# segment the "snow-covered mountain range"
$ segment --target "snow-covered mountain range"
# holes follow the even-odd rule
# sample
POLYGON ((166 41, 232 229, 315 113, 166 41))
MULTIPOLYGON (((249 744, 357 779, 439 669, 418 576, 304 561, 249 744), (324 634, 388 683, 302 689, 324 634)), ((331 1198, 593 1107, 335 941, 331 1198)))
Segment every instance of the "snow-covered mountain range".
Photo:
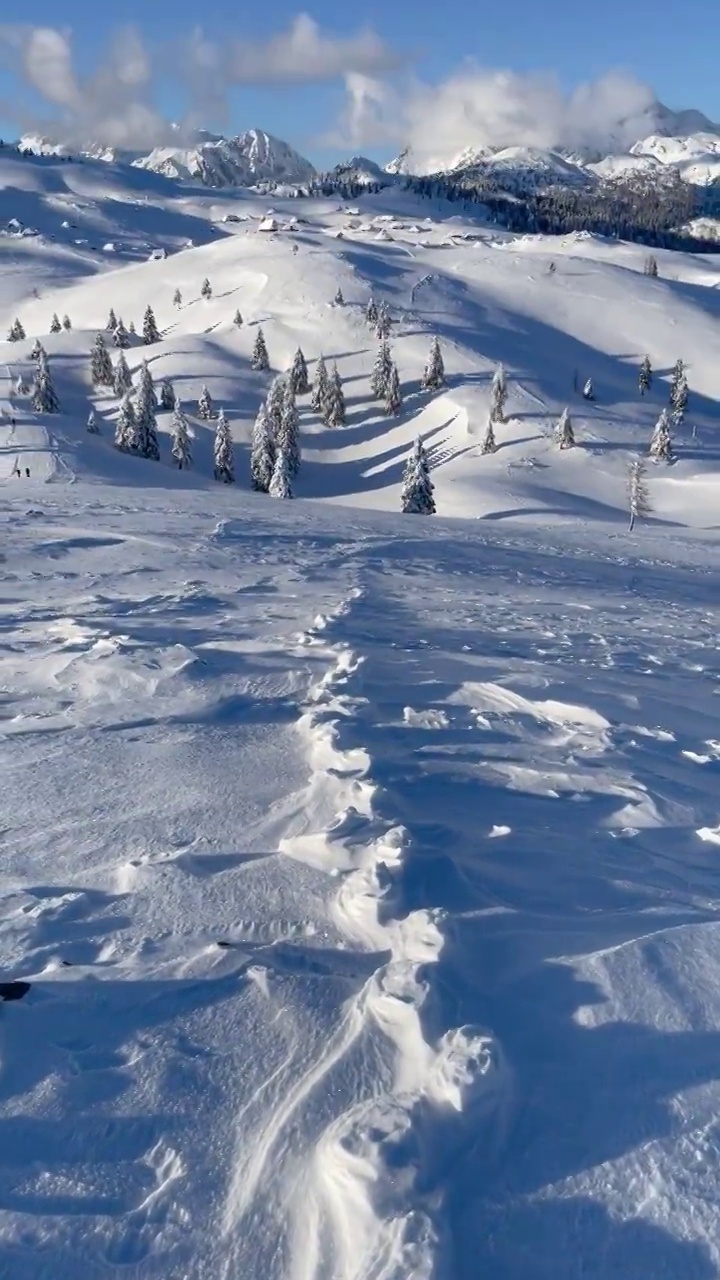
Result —
POLYGON ((525 146, 521 137, 511 146, 470 145, 453 154, 420 158, 408 146, 385 168, 389 174, 457 173, 474 170, 498 176, 531 178, 535 184, 584 185, 598 179, 612 179, 637 174, 656 176, 660 179, 677 176, 692 185, 707 186, 720 179, 720 124, 714 123, 700 112, 693 110, 674 112, 658 102, 641 117, 637 127, 647 124, 647 133, 639 132, 636 140, 628 147, 621 142, 627 135, 627 121, 618 121, 617 129, 610 132, 607 151, 584 149, 569 150, 560 146, 544 148, 525 146))
POLYGON ((36 135, 26 135, 20 140, 19 149, 41 155, 66 156, 74 153, 113 163, 122 162, 175 179, 198 181, 209 187, 251 187, 264 182, 305 182, 315 177, 315 167, 287 143, 261 130, 252 128, 235 137, 228 138, 200 130, 190 139, 179 137, 178 142, 156 147, 148 153, 121 151, 91 142, 75 149, 64 143, 36 135))

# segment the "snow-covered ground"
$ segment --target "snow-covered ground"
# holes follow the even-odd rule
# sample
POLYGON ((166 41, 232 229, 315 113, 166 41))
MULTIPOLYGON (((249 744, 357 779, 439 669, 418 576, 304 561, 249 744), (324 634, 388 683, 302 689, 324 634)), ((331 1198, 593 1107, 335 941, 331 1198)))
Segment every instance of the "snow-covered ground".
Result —
MULTIPOLYGON (((205 225, 202 246, 108 271, 112 257, 39 237, 1 239, 0 331, 19 315, 28 337, 0 351, 0 644, 1 734, 0 982, 29 981, 25 998, 0 1004, 0 1275, 16 1280, 98 1280, 119 1273, 142 1280, 583 1280, 708 1280, 719 1273, 720 1109, 720 710, 717 391, 720 262, 659 252, 660 279, 642 275, 645 249, 584 238, 516 240, 476 226, 394 191, 362 200, 358 218, 328 202, 274 201, 281 232, 256 230, 267 203, 182 189, 148 175, 147 207, 205 225), (151 302, 163 341, 127 352, 133 370, 145 354, 191 409, 204 382, 227 412, 236 443, 237 486, 213 483, 210 427, 193 418, 195 469, 173 472, 163 417, 160 464, 118 454, 111 445, 116 400, 90 393, 87 353, 110 308, 138 325, 151 302), (304 459, 293 503, 249 492, 246 441, 269 376, 250 371, 248 356, 261 323, 275 371, 286 369, 296 348, 337 361, 350 407, 348 427, 327 429, 300 403, 304 459), (646 447, 678 355, 687 361, 692 400, 674 466, 649 469, 653 515, 628 536, 624 477, 629 455, 646 447), (406 405, 391 423, 368 396, 375 342, 362 317, 370 293, 390 303, 406 405), (397 515, 401 466, 418 431, 428 446, 440 518, 397 515), (38 416, 14 389, 38 335, 46 346, 63 413, 38 416), (493 370, 502 359, 509 375, 509 414, 494 457, 479 456, 493 370), (449 385, 432 397, 418 388, 432 333, 442 341, 449 385), (571 406, 579 448, 558 453, 550 436, 562 407, 571 406), (657 374, 650 396, 638 398, 636 368, 647 351, 657 374), (72 332, 46 335, 52 312, 72 317, 72 332), (598 400, 587 405, 572 388, 592 376, 598 400), (102 435, 84 430, 94 404, 102 435)), ((101 195, 87 213, 132 228, 133 190, 120 171, 104 165, 118 208, 101 195)))

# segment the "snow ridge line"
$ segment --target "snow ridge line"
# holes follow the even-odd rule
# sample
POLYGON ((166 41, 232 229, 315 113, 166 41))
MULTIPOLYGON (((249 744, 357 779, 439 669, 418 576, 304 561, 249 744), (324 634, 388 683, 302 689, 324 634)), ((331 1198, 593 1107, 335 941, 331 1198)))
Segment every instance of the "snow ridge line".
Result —
POLYGON ((332 664, 312 690, 299 724, 307 739, 311 773, 300 829, 281 840, 280 851, 342 877, 331 907, 332 918, 353 946, 388 955, 351 1004, 353 1032, 344 1038, 343 1053, 362 1035, 380 1034, 394 1049, 389 1088, 376 1076, 372 1093, 333 1120, 318 1141, 291 1202, 292 1238, 290 1280, 432 1280, 438 1276, 445 1250, 437 1224, 443 1171, 463 1141, 459 1117, 468 1104, 496 1114, 506 1090, 506 1074, 492 1038, 480 1028, 453 1027, 434 1046, 426 1041, 420 1012, 432 991, 427 969, 438 961, 444 940, 441 928, 443 913, 432 909, 392 915, 392 896, 412 847, 408 830, 380 816, 381 787, 372 779, 372 760, 365 747, 341 744, 358 708, 368 702, 353 690, 366 659, 344 643, 326 644, 328 626, 348 616, 363 593, 359 588, 332 614, 320 617, 300 639, 301 645, 325 645, 332 664))

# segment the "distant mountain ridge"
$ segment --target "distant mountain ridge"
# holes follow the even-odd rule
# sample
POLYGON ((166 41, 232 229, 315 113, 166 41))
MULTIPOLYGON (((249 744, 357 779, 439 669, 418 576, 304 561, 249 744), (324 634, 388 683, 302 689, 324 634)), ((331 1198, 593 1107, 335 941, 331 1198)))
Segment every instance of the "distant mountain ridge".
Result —
POLYGON ((17 147, 40 155, 62 156, 76 154, 112 163, 125 163, 175 179, 197 181, 209 187, 248 187, 267 182, 301 183, 311 181, 316 175, 315 166, 287 143, 262 130, 252 128, 231 139, 200 130, 189 140, 179 138, 178 143, 154 147, 147 155, 137 151, 124 151, 90 142, 75 149, 69 145, 36 135, 24 135, 17 147))

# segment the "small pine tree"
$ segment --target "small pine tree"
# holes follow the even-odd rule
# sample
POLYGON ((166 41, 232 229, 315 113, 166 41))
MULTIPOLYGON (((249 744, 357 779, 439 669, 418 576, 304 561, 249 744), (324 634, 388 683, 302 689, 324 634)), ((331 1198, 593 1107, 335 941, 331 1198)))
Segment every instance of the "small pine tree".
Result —
POLYGON ((401 496, 401 505, 403 513, 422 514, 436 514, 436 507, 433 495, 434 487, 430 479, 427 456, 422 443, 418 437, 406 465, 403 477, 401 496))
POLYGON ((265 405, 261 405, 252 430, 250 457, 251 475, 251 482, 254 490, 260 492, 268 492, 274 470, 277 454, 271 422, 265 405))
POLYGON ((429 355, 421 381, 421 387, 426 390, 437 390, 445 384, 445 371, 443 358, 438 337, 434 336, 429 355))
POLYGON ((49 333, 54 334, 58 333, 62 331, 62 325, 57 313, 54 313, 51 320, 49 333))
POLYGON ((114 387, 114 372, 111 359, 102 333, 98 333, 91 354, 91 378, 93 386, 101 386, 114 387))
POLYGON ((678 427, 683 421, 688 405, 689 392, 687 380, 684 373, 673 389, 671 403, 673 420, 678 427))
POLYGON ((266 410, 274 437, 278 437, 281 427, 285 401, 286 381, 283 376, 277 375, 273 380, 266 399, 266 410))
POLYGON ((46 354, 44 348, 38 339, 36 339, 30 352, 30 358, 37 361, 42 355, 46 354))
POLYGON ((651 457, 656 461, 672 462, 674 458, 670 421, 667 410, 663 409, 657 422, 651 440, 649 452, 651 457))
POLYGON ((340 287, 338 287, 334 299, 334 305, 344 306, 344 297, 342 291, 340 287))
POLYGON ((234 455, 233 444, 228 423, 223 410, 221 409, 217 419, 214 447, 214 476, 217 481, 229 484, 234 483, 235 478, 234 471, 234 455))
POLYGON ((238 308, 235 313, 233 320, 233 324, 237 327, 242 327, 243 323, 243 319, 241 313, 238 308))
POLYGON ((113 308, 111 308, 109 314, 106 326, 106 331, 114 333, 117 327, 118 322, 113 308))
POLYGON ((493 378, 491 389, 491 401, 490 414, 492 422, 505 423, 505 407, 508 393, 506 377, 504 368, 502 364, 497 367, 493 378))
POLYGON ((135 411, 130 392, 126 392, 123 398, 117 418, 114 443, 117 448, 124 452, 135 452, 137 448, 137 423, 135 411))
POLYGON ((310 390, 310 386, 307 365, 304 355, 299 346, 294 357, 292 365, 289 372, 289 381, 296 396, 307 394, 310 390))
POLYGON ((371 329, 375 329, 378 321, 378 308, 373 297, 371 296, 368 302, 365 315, 366 315, 366 322, 371 329))
POLYGON ((568 408, 565 408, 556 426, 554 434, 554 439, 555 443, 559 449, 564 450, 574 447, 576 443, 575 439, 573 426, 568 408))
POLYGON ((171 422, 171 453, 179 470, 188 469, 192 462, 192 456, 188 422, 180 404, 176 401, 173 407, 173 416, 171 422))
POLYGON ((628 466, 628 473, 627 482, 630 518, 629 531, 632 532, 637 518, 647 517, 652 510, 645 474, 645 464, 642 458, 636 458, 631 460, 628 466))
POLYGON ((131 320, 128 327, 128 333, 132 336, 136 336, 136 329, 135 324, 133 320, 131 320))
POLYGON ((591 378, 588 378, 584 386, 582 394, 584 398, 589 401, 593 401, 595 399, 593 382, 591 378))
POLYGON ((654 255, 648 255, 644 263, 644 274, 650 277, 657 278, 658 274, 658 265, 654 255))
POLYGON ((12 342, 21 341, 26 337, 26 332, 19 318, 16 318, 11 327, 8 334, 8 341, 12 342))
POLYGON ((494 454, 498 449, 494 433, 494 421, 491 413, 489 419, 485 434, 480 447, 480 451, 481 455, 487 455, 494 454))
POLYGON ((144 314, 143 327, 143 341, 145 345, 151 345, 161 340, 152 306, 148 305, 144 314))
POLYGON ((284 455, 290 476, 296 476, 300 468, 301 454, 299 427, 299 416, 295 396, 289 381, 283 383, 283 399, 281 409, 280 422, 276 437, 278 454, 284 455))
POLYGON ((279 450, 268 491, 271 497, 282 499, 291 499, 293 496, 291 484, 291 469, 290 462, 283 449, 279 450))
POLYGON ((212 399, 207 385, 203 385, 197 405, 197 416, 204 421, 209 421, 213 419, 214 413, 212 399))
POLYGON ((130 344, 130 335, 124 324, 122 318, 116 320, 113 336, 113 342, 116 347, 122 350, 129 348, 130 344))
POLYGON ((62 326, 63 330, 67 331, 71 331, 72 327, 71 321, 68 315, 64 314, 62 321, 62 326))
POLYGON ((173 304, 177 310, 182 306, 182 294, 180 289, 176 287, 173 297, 173 304))
POLYGON ((259 326, 257 333, 251 358, 251 369, 258 371, 267 371, 270 367, 269 357, 263 331, 259 326))
POLYGON ((137 427, 137 453, 147 459, 159 461, 160 456, 158 440, 156 415, 157 401, 152 377, 147 361, 142 361, 139 384, 135 407, 135 412, 137 427))
POLYGON ((400 386, 399 375, 396 363, 393 360, 387 382, 385 398, 385 410, 388 415, 396 416, 401 412, 402 406, 402 395, 400 386))
POLYGON ((639 379, 638 385, 641 396, 643 396, 650 391, 652 384, 652 368, 649 356, 645 355, 640 368, 639 379))
POLYGON ((346 425, 346 404, 341 380, 336 362, 334 363, 328 386, 328 390, 324 408, 324 421, 328 427, 338 427, 346 425))
POLYGON ((87 421, 87 431, 91 434, 100 434, 99 427, 95 411, 91 409, 87 421))
POLYGON ((113 390, 116 397, 121 399, 132 389, 132 376, 123 351, 121 350, 114 368, 113 379, 113 390))
POLYGON ((371 390, 374 397, 384 401, 386 397, 393 364, 391 352, 387 339, 383 338, 380 342, 371 375, 371 390))
POLYGON ((41 413, 55 414, 60 412, 60 407, 54 387, 46 354, 43 352, 39 358, 37 370, 32 392, 32 406, 35 411, 41 413))
POLYGON ((203 282, 201 289, 201 295, 205 300, 209 300, 212 296, 212 287, 208 278, 206 277, 203 282))
POLYGON ((381 341, 389 338, 392 321, 387 303, 383 301, 378 308, 378 313, 376 325, 376 337, 381 341))
POLYGON ((160 409, 164 411, 171 411, 176 408, 177 400, 172 382, 169 377, 165 377, 161 383, 160 394, 160 409))
POLYGON ((329 384, 326 364, 321 354, 316 365, 310 404, 313 411, 320 414, 324 413, 325 402, 327 397, 329 384))

